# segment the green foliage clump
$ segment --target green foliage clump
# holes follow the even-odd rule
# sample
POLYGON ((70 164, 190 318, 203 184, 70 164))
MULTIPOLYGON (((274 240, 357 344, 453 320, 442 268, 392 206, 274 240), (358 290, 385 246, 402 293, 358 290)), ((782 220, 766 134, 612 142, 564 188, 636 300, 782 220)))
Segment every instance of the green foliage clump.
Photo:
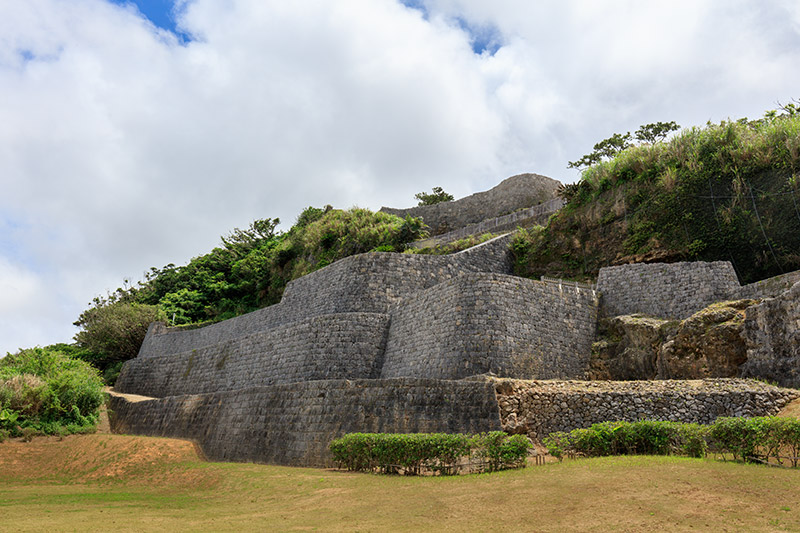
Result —
POLYGON ((443 474, 456 474, 463 458, 472 457, 481 460, 484 469, 491 471, 524 466, 527 453, 531 445, 527 438, 521 435, 509 436, 502 432, 490 432, 471 436, 462 434, 395 434, 351 433, 331 442, 329 448, 335 461, 349 470, 364 471, 379 471, 383 473, 398 473, 401 469, 407 474, 416 475, 426 471, 443 474))
POLYGON ((104 401, 103 384, 96 369, 84 361, 72 358, 60 351, 50 348, 32 348, 8 355, 0 361, 0 431, 17 436, 27 433, 61 434, 90 431, 94 429, 98 420, 100 407, 104 401))
POLYGON ((454 200, 454 196, 446 192, 440 187, 433 187, 432 193, 428 193, 422 192, 415 194, 415 197, 418 201, 418 206, 433 205, 439 203, 446 202, 454 200))
POLYGON ((568 455, 579 454, 589 456, 626 455, 630 454, 647 455, 687 455, 693 457, 703 457, 706 452, 705 436, 706 427, 696 424, 688 424, 665 421, 644 420, 636 422, 606 422, 594 424, 587 429, 576 429, 569 432, 557 432, 549 435, 543 439, 543 443, 548 449, 548 453, 559 458, 568 455))
POLYGON ((157 306, 122 300, 113 301, 105 300, 96 300, 95 305, 82 313, 75 324, 83 329, 74 336, 78 350, 77 357, 90 363, 103 372, 107 383, 113 384, 123 362, 137 355, 150 323, 164 318, 164 313, 157 306))
POLYGON ((588 428, 550 434, 542 440, 551 455, 560 458, 566 455, 602 456, 634 454, 657 455, 683 455, 693 457, 704 457, 708 451, 721 454, 731 454, 735 459, 765 462, 773 460, 782 465, 787 458, 791 467, 797 467, 800 459, 800 420, 789 418, 767 417, 721 417, 709 426, 674 422, 645 420, 636 422, 607 422, 594 424, 588 428))
POLYGON ((639 137, 648 141, 636 146, 628 146, 604 160, 600 158, 583 171, 580 181, 563 187, 560 193, 568 202, 539 236, 522 235, 515 241, 514 250, 518 274, 528 276, 550 275, 574 279, 594 277, 600 267, 632 261, 730 260, 744 284, 800 268, 800 114, 785 113, 760 120, 725 121, 700 128, 685 129, 666 141, 658 141, 658 131, 643 132, 639 137))

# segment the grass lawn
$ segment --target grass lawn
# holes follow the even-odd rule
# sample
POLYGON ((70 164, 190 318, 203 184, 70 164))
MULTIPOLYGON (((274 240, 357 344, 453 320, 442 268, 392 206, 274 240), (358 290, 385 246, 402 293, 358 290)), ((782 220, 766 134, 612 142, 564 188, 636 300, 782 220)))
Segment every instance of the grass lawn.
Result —
POLYGON ((101 434, 0 444, 0 531, 238 531, 291 530, 360 531, 397 530, 506 531, 800 531, 800 471, 695 459, 664 457, 622 457, 566 461, 514 471, 458 477, 390 477, 305 468, 202 462, 191 444, 176 440, 101 434))

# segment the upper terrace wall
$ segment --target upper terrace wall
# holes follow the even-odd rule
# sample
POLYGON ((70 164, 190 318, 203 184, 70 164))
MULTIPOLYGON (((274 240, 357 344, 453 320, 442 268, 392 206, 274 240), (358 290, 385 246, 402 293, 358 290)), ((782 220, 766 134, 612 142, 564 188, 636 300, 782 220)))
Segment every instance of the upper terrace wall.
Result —
POLYGON ((133 359, 125 365, 115 385, 117 391, 155 397, 195 394, 312 380, 335 379, 374 378, 379 377, 389 316, 381 314, 347 313, 319 316, 271 329, 178 353, 133 359))
POLYGON ((184 352, 206 346, 216 345, 259 332, 287 325, 302 319, 328 314, 357 312, 386 314, 390 306, 419 291, 466 272, 490 272, 511 273, 511 261, 508 249, 509 236, 503 236, 455 255, 441 256, 386 253, 368 253, 347 257, 287 284, 281 303, 195 330, 167 329, 159 326, 151 327, 140 349, 138 357, 143 358, 184 352))
POLYGON ((438 235, 492 218, 535 205, 554 198, 560 182, 547 177, 535 174, 520 174, 507 179, 488 191, 480 192, 458 200, 426 206, 420 206, 403 209, 382 207, 381 211, 403 217, 409 215, 422 218, 429 227, 431 235, 438 235))
POLYGON ((716 262, 693 262, 642 264, 631 264, 600 269, 597 286, 601 295, 602 311, 609 316, 615 316, 639 313, 666 318, 683 319, 715 302, 727 299, 736 294, 740 287, 735 271, 729 262, 718 261, 716 262))
POLYGON ((406 377, 424 377, 442 379, 456 379, 489 372, 502 376, 525 378, 568 378, 583 377, 588 364, 596 327, 597 302, 592 290, 560 287, 556 285, 498 274, 471 274, 452 279, 411 297, 391 310, 392 318, 387 341, 381 378, 406 377))

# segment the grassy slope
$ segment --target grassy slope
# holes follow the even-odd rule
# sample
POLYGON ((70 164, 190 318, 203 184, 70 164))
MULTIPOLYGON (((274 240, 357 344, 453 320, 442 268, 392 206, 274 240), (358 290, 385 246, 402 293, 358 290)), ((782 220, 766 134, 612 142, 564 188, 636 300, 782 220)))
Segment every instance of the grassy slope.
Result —
POLYGON ((668 142, 634 147, 605 162, 586 170, 578 184, 567 186, 568 205, 552 218, 547 228, 526 233, 516 240, 514 248, 518 274, 530 276, 547 275, 581 279, 595 277, 600 267, 630 262, 692 260, 732 260, 742 282, 750 282, 800 268, 800 115, 770 121, 728 122, 684 131, 668 142))
POLYGON ((115 435, 93 435, 0 444, 0 503, 3 531, 113 531, 358 530, 477 530, 602 531, 698 530, 713 531, 775 531, 800 529, 800 507, 795 496, 800 492, 800 472, 714 461, 663 457, 628 457, 570 461, 487 475, 440 478, 385 477, 315 469, 243 464, 202 463, 195 455, 191 444, 173 440, 115 435))

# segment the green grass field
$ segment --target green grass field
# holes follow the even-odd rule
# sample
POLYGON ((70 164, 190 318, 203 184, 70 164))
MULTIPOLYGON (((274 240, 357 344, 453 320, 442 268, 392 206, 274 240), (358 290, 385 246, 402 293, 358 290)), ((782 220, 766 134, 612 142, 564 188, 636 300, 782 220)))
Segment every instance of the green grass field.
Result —
POLYGON ((175 440, 100 434, 0 444, 0 531, 388 531, 491 531, 800 531, 800 471, 718 461, 665 457, 622 457, 566 461, 514 471, 458 477, 388 477, 318 469, 202 462, 191 444, 175 440))

